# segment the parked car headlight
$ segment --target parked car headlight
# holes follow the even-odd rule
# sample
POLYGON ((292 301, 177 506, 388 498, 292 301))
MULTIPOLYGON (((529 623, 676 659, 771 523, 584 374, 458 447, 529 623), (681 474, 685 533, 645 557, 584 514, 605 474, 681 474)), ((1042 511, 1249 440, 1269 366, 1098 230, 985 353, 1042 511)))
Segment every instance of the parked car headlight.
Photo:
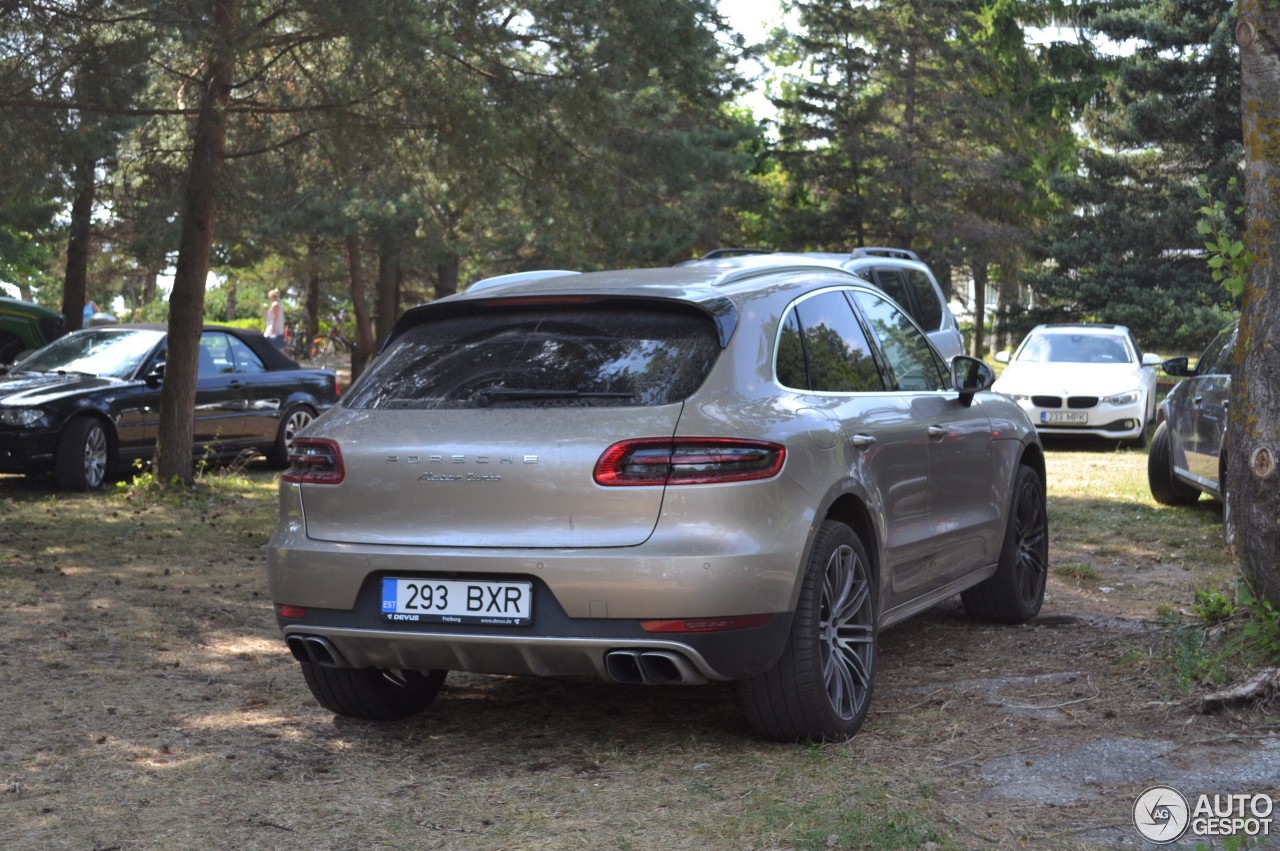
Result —
POLYGON ((1101 400, 1105 403, 1115 405, 1125 405, 1135 403, 1140 397, 1140 391, 1134 390, 1123 393, 1106 397, 1101 400))
POLYGON ((41 421, 44 416, 44 411, 38 408, 18 407, 0 408, 0 425, 20 427, 28 427, 41 421))

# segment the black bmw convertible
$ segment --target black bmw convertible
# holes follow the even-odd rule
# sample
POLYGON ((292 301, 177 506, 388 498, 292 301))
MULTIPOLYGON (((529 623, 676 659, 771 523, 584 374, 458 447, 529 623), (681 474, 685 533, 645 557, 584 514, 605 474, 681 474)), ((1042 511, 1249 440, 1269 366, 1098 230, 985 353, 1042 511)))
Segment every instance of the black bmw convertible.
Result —
MULTIPOLYGON (((167 332, 164 326, 124 325, 88 328, 62 337, 14 364, 0 379, 0 473, 55 473, 61 489, 87 492, 100 488, 108 475, 129 469, 135 461, 152 459, 155 449, 165 368, 167 332)), ((304 368, 280 352, 257 331, 206 325, 201 335, 194 421, 194 450, 198 459, 227 460, 246 454, 263 455, 272 466, 283 469, 288 463, 288 449, 294 435, 338 400, 337 377, 333 371, 304 368)))

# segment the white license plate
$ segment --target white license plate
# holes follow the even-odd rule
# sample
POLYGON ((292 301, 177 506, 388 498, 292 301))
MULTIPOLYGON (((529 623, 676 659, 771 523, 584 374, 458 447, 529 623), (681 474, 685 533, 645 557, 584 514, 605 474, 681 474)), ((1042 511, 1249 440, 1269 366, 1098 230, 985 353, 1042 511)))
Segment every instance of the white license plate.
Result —
POLYGON ((1041 412, 1041 422, 1046 423, 1056 423, 1087 424, 1088 420, 1088 416, 1087 412, 1079 411, 1061 411, 1057 412, 1041 412))
POLYGON ((531 622, 532 606, 532 583, 462 580, 384 578, 382 582, 382 613, 387 620, 414 622, 525 626, 531 622))

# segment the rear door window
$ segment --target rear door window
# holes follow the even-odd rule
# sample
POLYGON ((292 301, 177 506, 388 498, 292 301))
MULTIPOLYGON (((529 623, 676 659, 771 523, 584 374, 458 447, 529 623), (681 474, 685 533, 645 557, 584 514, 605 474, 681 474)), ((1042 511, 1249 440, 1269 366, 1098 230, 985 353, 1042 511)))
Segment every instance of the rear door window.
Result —
POLYGON ((714 322, 700 311, 637 306, 585 307, 494 310, 424 322, 404 331, 345 396, 345 407, 381 409, 456 409, 489 407, 654 406, 685 400, 702 384, 721 350, 714 322))

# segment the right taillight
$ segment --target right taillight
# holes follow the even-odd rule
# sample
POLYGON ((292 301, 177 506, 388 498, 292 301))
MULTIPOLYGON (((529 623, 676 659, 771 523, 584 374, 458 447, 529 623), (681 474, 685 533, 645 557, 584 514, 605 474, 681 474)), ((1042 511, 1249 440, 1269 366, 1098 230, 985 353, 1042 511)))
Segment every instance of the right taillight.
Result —
POLYGON ((785 447, 770 442, 729 438, 644 438, 619 442, 609 447, 597 462, 593 479, 602 486, 635 486, 713 484, 772 478, 781 470, 785 456, 785 447))
POLYGON ((297 483, 337 485, 343 481, 345 474, 340 448, 336 441, 322 438, 296 438, 293 442, 289 457, 290 466, 282 475, 282 481, 297 483))

